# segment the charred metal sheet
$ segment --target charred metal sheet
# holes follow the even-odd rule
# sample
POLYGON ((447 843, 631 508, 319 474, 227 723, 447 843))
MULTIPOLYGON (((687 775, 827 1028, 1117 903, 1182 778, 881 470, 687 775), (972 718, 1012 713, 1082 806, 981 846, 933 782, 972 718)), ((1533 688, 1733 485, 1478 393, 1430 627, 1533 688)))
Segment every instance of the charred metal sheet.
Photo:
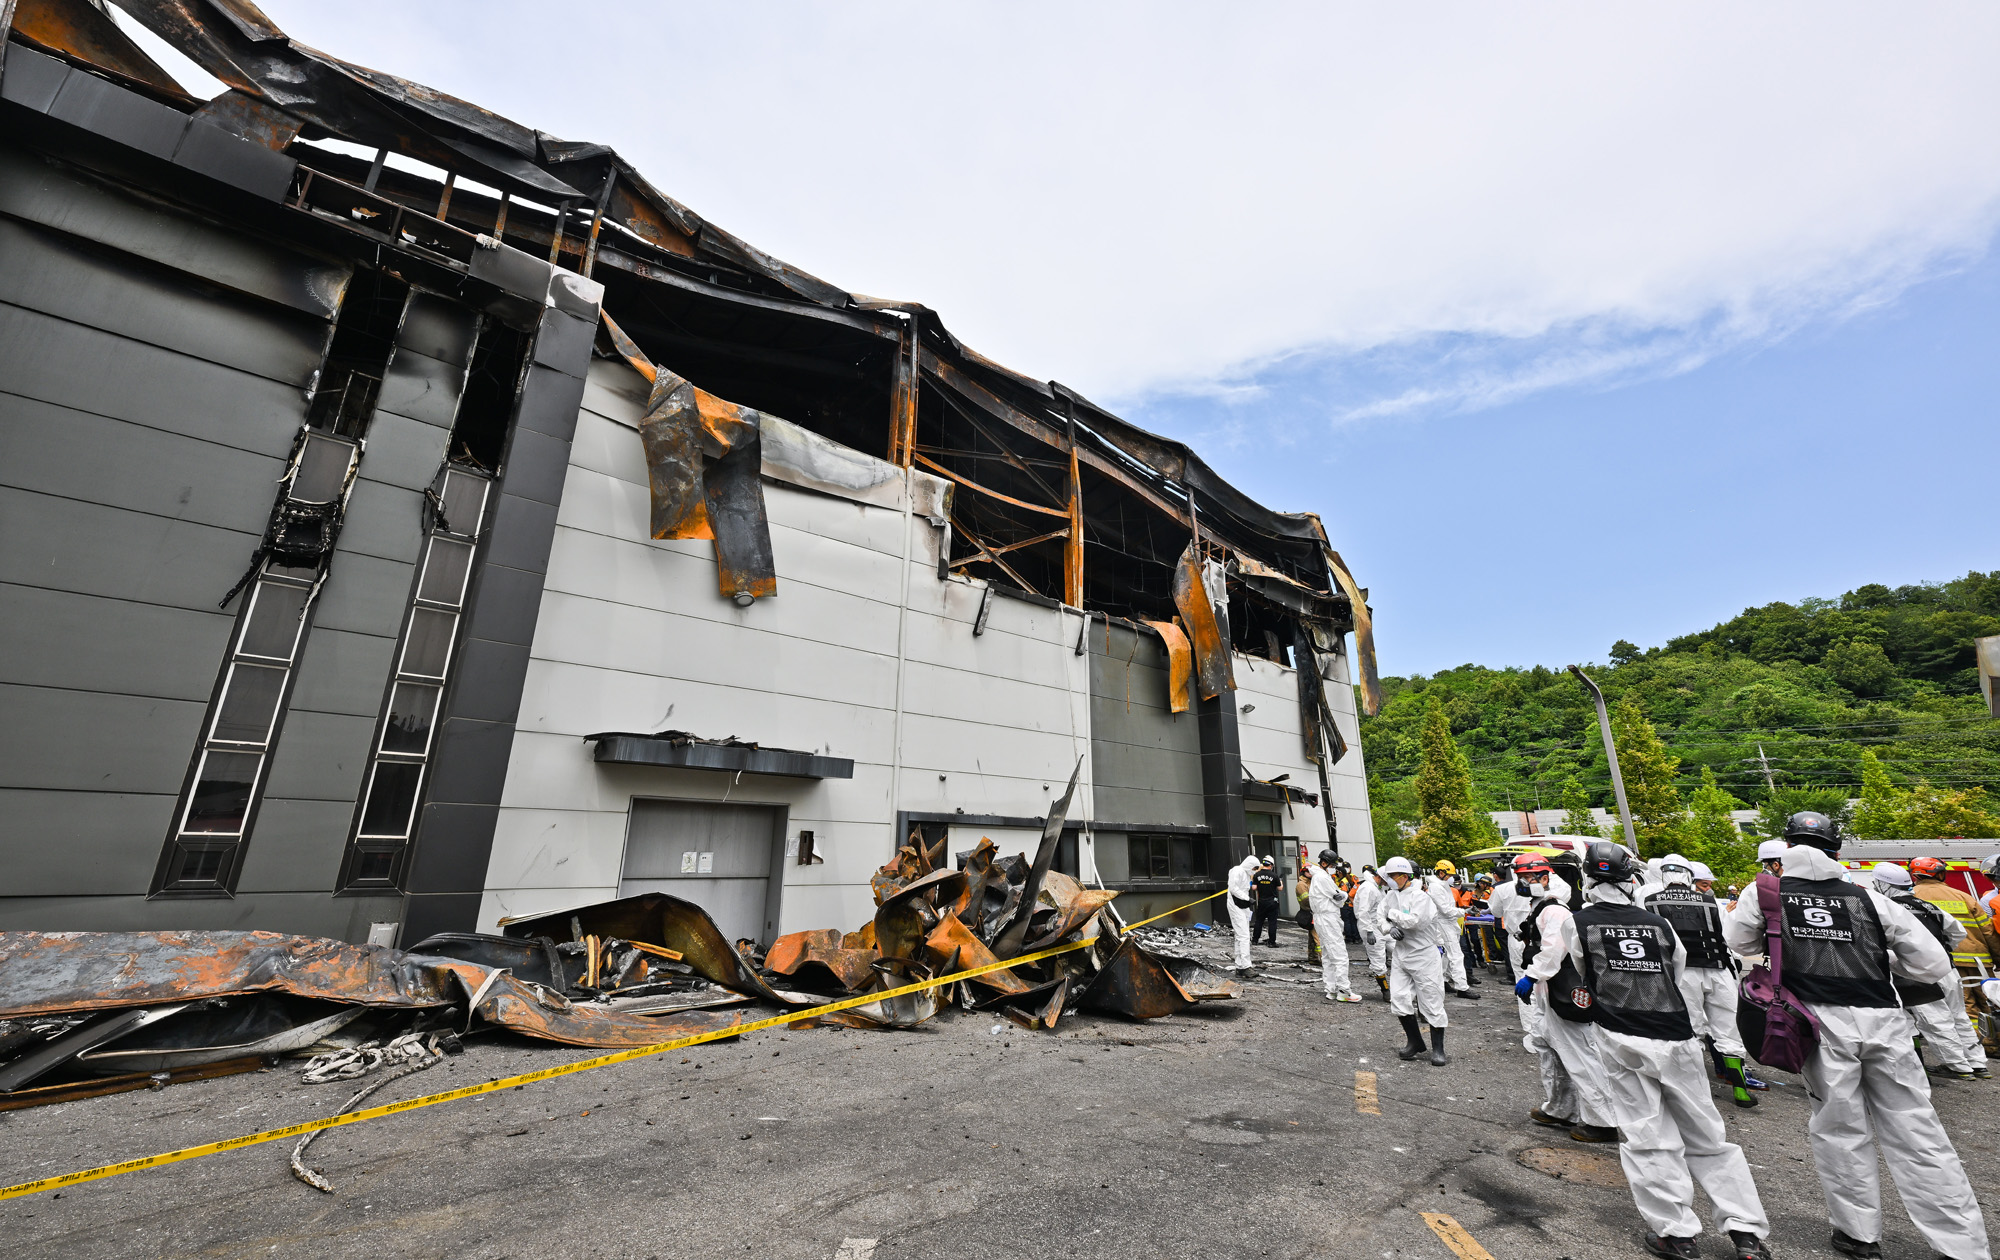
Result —
POLYGON ((1033 864, 1011 917, 1004 921, 993 942, 993 950, 997 958, 1010 958, 1021 953, 1038 901, 1043 882, 1049 871, 1080 776, 1081 762, 1079 757, 1061 797, 1053 803, 1044 823, 1044 832, 1033 864))
MULTIPOLYGON (((1000 959, 954 915, 947 913, 925 939, 927 959, 939 974, 947 974, 995 963, 1000 959)), ((971 982, 1007 993, 1025 993, 1031 987, 1009 968, 975 977, 971 982)))
POLYGON ((854 992, 866 985, 874 974, 872 964, 880 956, 875 949, 851 949, 843 947, 843 933, 838 929, 823 929, 788 934, 778 938, 767 955, 765 965, 770 971, 807 985, 820 978, 839 991, 854 992))
POLYGON ((1187 637, 1175 621, 1149 621, 1143 623, 1155 630, 1161 639, 1167 653, 1169 682, 1168 706, 1171 714, 1185 713, 1191 708, 1192 651, 1187 637))
POLYGON ((11 1092, 70 1062, 85 1052, 172 1016, 184 1009, 185 1002, 153 1007, 108 1011, 17 1057, 0 1068, 0 1093, 11 1092))
POLYGON ((1163 960, 1140 947, 1134 939, 1126 938, 1121 941, 1080 996, 1080 1005, 1089 1009, 1103 1010, 1139 1019, 1155 1018, 1176 1013, 1196 1001, 1177 981, 1163 960))
POLYGON ((559 991, 566 989, 570 982, 560 957, 551 942, 541 939, 526 940, 513 937, 466 933, 444 933, 434 935, 408 948, 407 953, 456 959, 496 969, 505 968, 524 981, 542 984, 559 991))
POLYGON ((853 778, 853 759, 823 756, 787 749, 766 748, 738 741, 705 740, 678 730, 645 734, 626 732, 601 732, 583 736, 584 742, 596 744, 592 760, 602 763, 671 766, 747 774, 810 779, 853 778))
POLYGON ((1195 544, 1191 542, 1175 566, 1172 595, 1192 647, 1197 689, 1202 699, 1211 700, 1235 686, 1229 648, 1217 619, 1214 603, 1202 574, 1202 559, 1195 544))
MULTIPOLYGON (((12 34, 34 47, 74 60, 85 62, 123 84, 192 109, 200 103, 116 26, 109 14, 84 0, 19 0, 13 9, 12 34)), ((5 37, 5 24, 0 22, 0 37, 5 37)))
POLYGON ((884 960, 915 959, 938 918, 937 903, 953 904, 963 891, 967 876, 957 871, 934 871, 903 887, 880 905, 874 918, 875 940, 884 960))
POLYGON ((76 1056, 79 1067, 100 1075, 161 1072, 253 1056, 281 1055, 306 1048, 367 1011, 365 1007, 281 994, 258 994, 245 997, 213 999, 192 1005, 173 1016, 125 1034, 76 1056))
POLYGON ((571 940, 582 934, 655 944, 680 952, 686 965, 709 981, 785 1004, 783 997, 751 969, 700 906, 664 893, 650 892, 554 913, 501 920, 505 935, 518 938, 546 937, 556 942, 571 940))
POLYGON ((1366 602, 1367 590, 1359 588, 1338 552, 1329 547, 1324 549, 1325 558, 1336 581, 1350 601, 1359 664, 1364 713, 1372 717, 1379 713, 1382 696, 1370 611, 1366 602))
POLYGON ((250 94, 233 89, 200 106, 194 117, 280 153, 297 137, 303 126, 303 121, 250 94))
POLYGON ((1236 999, 1242 994, 1240 983, 1191 959, 1156 956, 1183 991, 1195 1002, 1236 999))
MULTIPOLYGON (((1050 888, 1044 888, 1042 898, 1054 908, 1048 916, 1037 915, 1034 927, 1041 934, 1026 943, 1025 952, 1032 952, 1055 944, 1086 928, 1093 917, 1119 895, 1112 890, 1090 889, 1075 886, 1075 892, 1052 897, 1050 888)), ((1048 878, 1052 881, 1059 877, 1059 872, 1050 872, 1048 878)), ((1060 876, 1066 882, 1074 886, 1076 881, 1060 876)))
MULTIPOLYGON (((912 1027, 934 1016, 940 1005, 939 989, 933 988, 914 993, 863 1004, 828 1017, 835 1022, 850 1022, 841 1019, 842 1014, 853 1016, 857 1026, 912 1027)), ((914 959, 885 957, 874 964, 877 973, 875 988, 883 991, 934 978, 936 974, 929 966, 914 959)))

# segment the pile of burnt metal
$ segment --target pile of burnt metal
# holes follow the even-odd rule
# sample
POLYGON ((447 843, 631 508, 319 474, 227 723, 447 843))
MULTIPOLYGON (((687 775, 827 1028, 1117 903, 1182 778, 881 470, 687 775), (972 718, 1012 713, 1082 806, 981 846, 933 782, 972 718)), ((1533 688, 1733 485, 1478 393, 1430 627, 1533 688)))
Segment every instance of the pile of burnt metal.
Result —
MULTIPOLYGON (((0 1110, 255 1070, 287 1056, 319 1055, 317 1079, 344 1079, 385 1061, 457 1052, 464 1036, 499 1031, 569 1046, 630 1049, 750 1022, 753 1002, 802 1013, 796 1027, 821 1022, 868 1028, 907 1028, 952 1008, 996 1012, 1025 1028, 1053 1029, 1064 1011, 1086 1009, 1150 1019, 1238 993, 1235 984, 1194 961, 1150 952, 1122 930, 1109 891, 1088 889, 1051 867, 1052 838, 1031 862, 1019 855, 998 856, 990 839, 942 869, 944 843, 905 846, 872 880, 878 910, 858 931, 818 930, 782 935, 761 958, 749 941, 730 943, 702 907, 663 893, 650 893, 503 923, 505 935, 443 934, 405 950, 265 932, 0 933, 0 1110), (890 991, 1065 945, 1083 947, 904 995, 890 991), (808 1009, 873 992, 884 998, 816 1016, 808 1009)), ((1048 830, 1060 834, 1060 805, 1048 830)))

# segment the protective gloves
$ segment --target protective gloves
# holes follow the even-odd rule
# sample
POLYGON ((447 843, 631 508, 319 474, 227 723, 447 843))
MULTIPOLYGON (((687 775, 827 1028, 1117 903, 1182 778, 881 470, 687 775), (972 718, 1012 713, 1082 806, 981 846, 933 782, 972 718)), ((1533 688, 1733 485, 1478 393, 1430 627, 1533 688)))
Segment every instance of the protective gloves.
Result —
POLYGON ((1517 981, 1514 987, 1515 994, 1524 1004, 1530 1001, 1535 981, 1533 977, 1523 975, 1517 981))

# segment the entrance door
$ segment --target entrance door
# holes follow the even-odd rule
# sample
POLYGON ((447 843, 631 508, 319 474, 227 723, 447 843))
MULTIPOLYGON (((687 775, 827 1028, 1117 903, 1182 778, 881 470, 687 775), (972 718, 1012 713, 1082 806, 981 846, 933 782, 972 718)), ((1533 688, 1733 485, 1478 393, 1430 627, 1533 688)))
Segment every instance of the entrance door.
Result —
POLYGON ((783 846, 783 811, 777 807, 688 801, 633 799, 619 895, 624 896, 658 890, 702 906, 730 942, 745 938, 767 945, 775 938, 780 887, 772 875, 777 866, 773 854, 783 846))

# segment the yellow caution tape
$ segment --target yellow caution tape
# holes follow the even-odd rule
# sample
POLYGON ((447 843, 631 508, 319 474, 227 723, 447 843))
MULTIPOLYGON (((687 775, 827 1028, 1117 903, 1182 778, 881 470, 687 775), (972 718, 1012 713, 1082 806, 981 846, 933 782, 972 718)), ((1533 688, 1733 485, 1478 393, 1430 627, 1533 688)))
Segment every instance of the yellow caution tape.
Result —
MULTIPOLYGON (((929 980, 846 999, 753 1022, 731 1025, 663 1043, 626 1050, 461 1088, 215 1142, 45 1178, 0 1188, 0 1201, 161 1166, 216 1153, 367 1121, 445 1102, 474 1097, 763 1030, 931 989, 1079 950, 1096 942, 1092 939, 1068 943, 929 980)), ((1223 895, 1219 892, 1126 927, 1120 935, 1223 895)))

